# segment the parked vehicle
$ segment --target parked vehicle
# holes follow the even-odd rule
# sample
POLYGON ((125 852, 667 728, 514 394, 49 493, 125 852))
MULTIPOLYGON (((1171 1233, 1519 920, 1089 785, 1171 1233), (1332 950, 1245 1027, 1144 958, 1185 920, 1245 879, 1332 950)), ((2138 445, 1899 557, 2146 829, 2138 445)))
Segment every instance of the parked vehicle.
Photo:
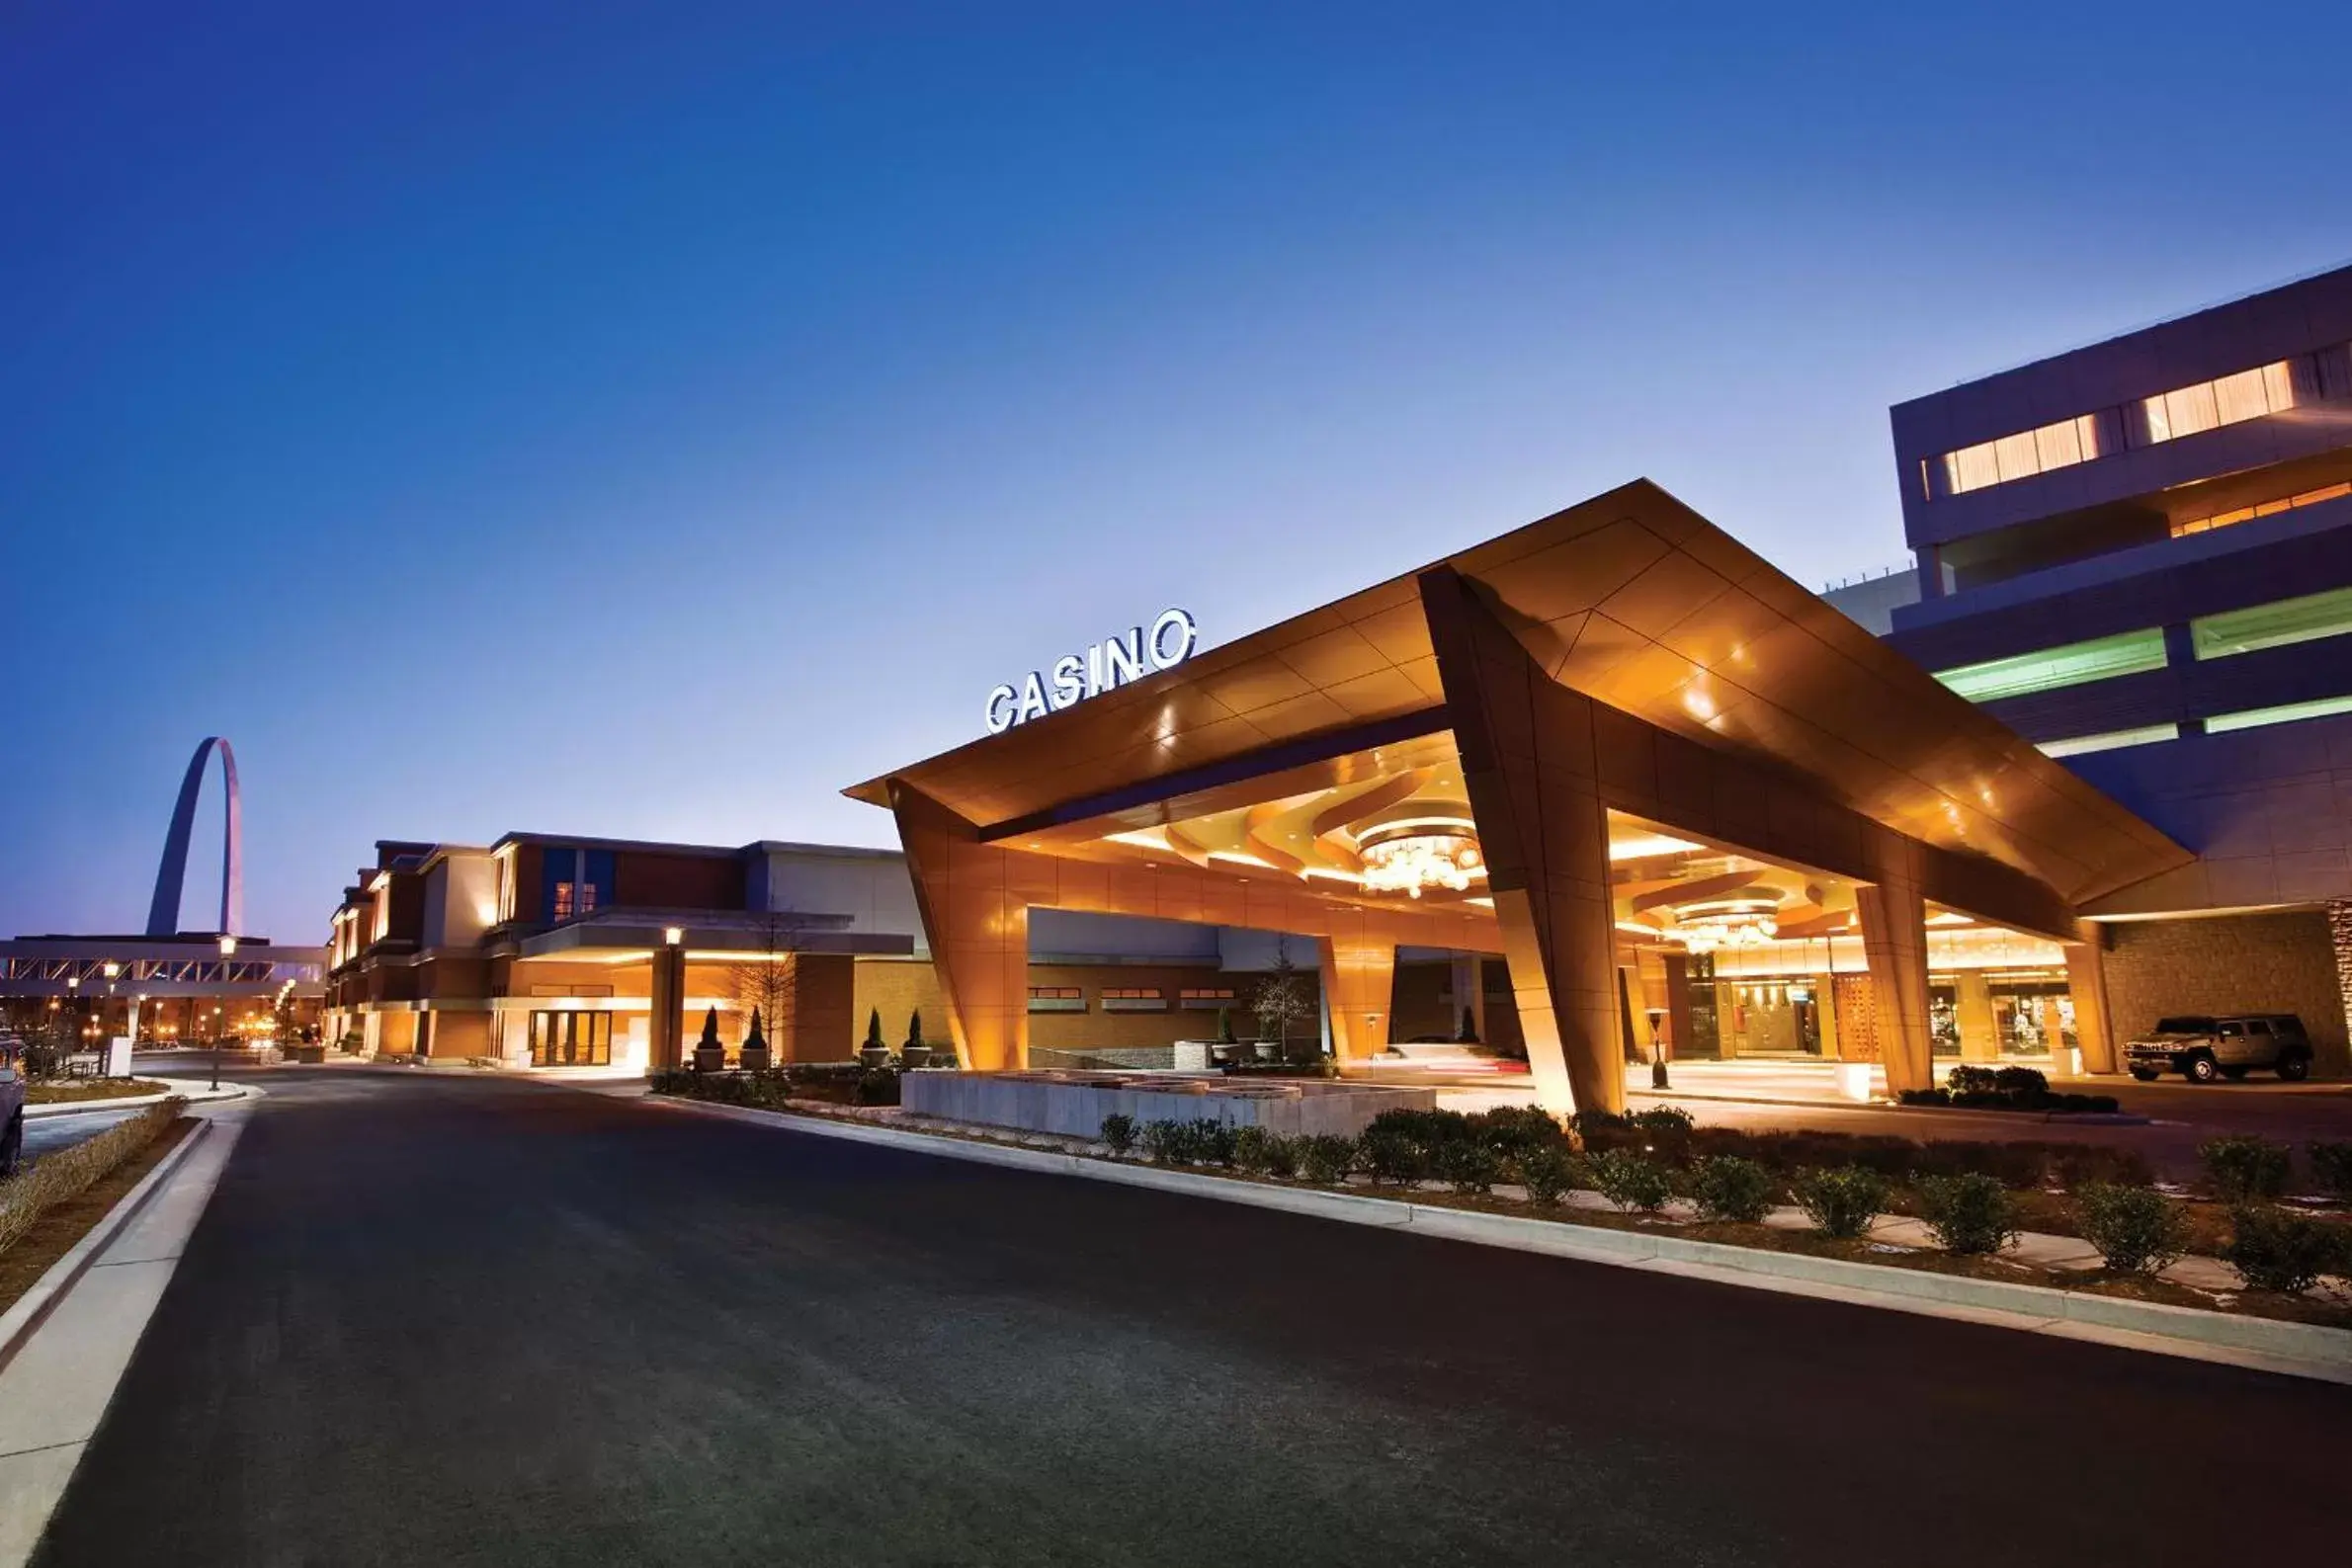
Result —
POLYGON ((11 1065, 0 1065, 0 1178, 13 1177, 19 1163, 23 1141, 24 1112, 27 1096, 27 1082, 21 1071, 11 1065))
POLYGON ((2303 1022, 2294 1014, 2244 1014, 2216 1016, 2179 1016, 2160 1019, 2152 1032, 2128 1042, 2125 1062, 2135 1079, 2151 1082, 2163 1071, 2178 1071, 2193 1082, 2210 1083, 2219 1078, 2240 1079, 2253 1069, 2274 1070, 2283 1081, 2301 1081, 2309 1075, 2312 1052, 2303 1022))

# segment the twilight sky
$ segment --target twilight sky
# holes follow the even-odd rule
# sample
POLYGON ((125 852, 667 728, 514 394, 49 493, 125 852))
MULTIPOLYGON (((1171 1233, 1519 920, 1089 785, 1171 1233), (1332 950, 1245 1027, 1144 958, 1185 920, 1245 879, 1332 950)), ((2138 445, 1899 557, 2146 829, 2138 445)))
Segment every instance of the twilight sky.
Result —
MULTIPOLYGON (((1885 411, 1895 400, 2352 257, 2352 7, 2014 4, 1806 6, 866 6, 492 1, 379 7, 26 0, 0 20, 0 932, 137 929, 181 766, 206 733, 232 737, 246 791, 248 932, 317 942, 339 890, 378 836, 485 842, 509 828, 731 843, 765 837, 888 844, 891 824, 840 786, 977 735, 988 687, 1178 603, 1215 644, 1645 474, 1808 582, 1903 562, 1885 411)), ((217 871, 214 784, 184 909, 203 928, 217 871)))

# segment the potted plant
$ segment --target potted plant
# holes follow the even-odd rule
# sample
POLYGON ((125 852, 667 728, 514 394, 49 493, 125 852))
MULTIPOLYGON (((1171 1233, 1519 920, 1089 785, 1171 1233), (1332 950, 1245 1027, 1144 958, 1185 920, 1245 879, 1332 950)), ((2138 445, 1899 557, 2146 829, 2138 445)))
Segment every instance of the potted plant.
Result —
POLYGON ((712 1005, 707 1011, 706 1022, 694 1051, 695 1071, 715 1073, 724 1069, 725 1061, 724 1047, 718 1033, 715 1006, 712 1005))
POLYGON ((879 1011, 878 1006, 871 1011, 869 1027, 860 1054, 861 1063, 869 1069, 886 1068, 889 1064, 890 1050, 883 1038, 879 1011))
POLYGON ((764 1036, 760 1010, 756 1006, 752 1013, 749 1029, 740 1048, 739 1061, 743 1070, 757 1072, 769 1070, 772 1065, 771 1050, 764 1036))

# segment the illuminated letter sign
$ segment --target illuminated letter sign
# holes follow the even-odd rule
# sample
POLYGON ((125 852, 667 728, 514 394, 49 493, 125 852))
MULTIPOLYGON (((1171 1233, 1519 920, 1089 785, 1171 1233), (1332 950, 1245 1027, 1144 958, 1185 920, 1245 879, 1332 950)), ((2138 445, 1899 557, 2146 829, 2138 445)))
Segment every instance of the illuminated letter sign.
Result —
POLYGON ((1188 611, 1172 608, 1163 612, 1148 628, 1136 625, 1088 647, 1082 654, 1066 654, 1053 661, 1049 671, 1030 671, 1019 683, 999 685, 988 692, 984 723, 993 734, 1141 678, 1146 674, 1173 668, 1191 656, 1197 643, 1197 622, 1188 611))

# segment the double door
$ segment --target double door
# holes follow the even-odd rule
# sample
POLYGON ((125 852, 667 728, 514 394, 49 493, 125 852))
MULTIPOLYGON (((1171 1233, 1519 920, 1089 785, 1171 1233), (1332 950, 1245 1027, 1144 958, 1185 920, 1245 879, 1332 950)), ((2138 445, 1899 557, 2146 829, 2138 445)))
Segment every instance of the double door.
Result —
POLYGON ((534 1067, 610 1065, 612 1014, 604 1012, 572 1011, 541 1011, 531 1014, 531 1057, 534 1067))

